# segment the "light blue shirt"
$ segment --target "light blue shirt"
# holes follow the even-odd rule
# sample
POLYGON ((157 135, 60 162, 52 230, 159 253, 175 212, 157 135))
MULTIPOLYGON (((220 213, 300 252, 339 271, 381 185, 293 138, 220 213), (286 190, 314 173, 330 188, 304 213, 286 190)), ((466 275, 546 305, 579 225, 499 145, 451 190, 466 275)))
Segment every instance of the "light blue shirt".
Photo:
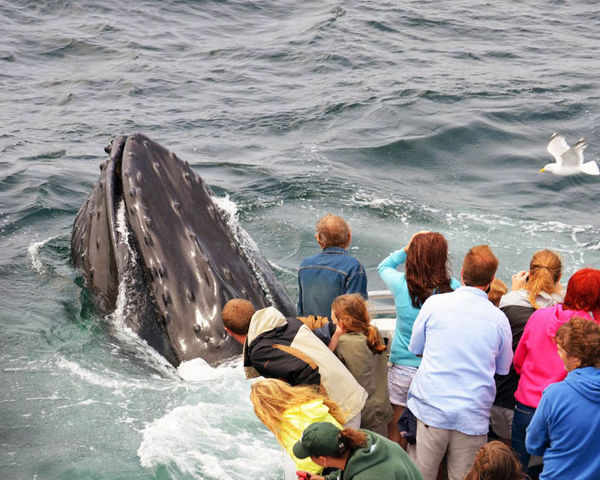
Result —
MULTIPOLYGON (((408 287, 405 273, 397 270, 397 267, 405 263, 407 255, 403 249, 393 252, 380 263, 377 270, 380 277, 391 292, 394 297, 396 312, 396 327, 390 351, 390 362, 394 364, 416 367, 420 365, 422 359, 409 352, 408 347, 414 322, 420 310, 420 309, 413 306, 408 287)), ((462 284, 457 280, 451 277, 450 282, 450 286, 454 291, 462 284)))
POLYGON ((417 418, 427 425, 450 430, 456 430, 469 435, 483 435, 488 432, 489 416, 496 391, 494 373, 503 375, 508 373, 513 358, 511 329, 507 317, 488 300, 486 293, 477 288, 463 286, 452 292, 433 296, 427 299, 414 323, 409 348, 413 354, 423 354, 423 360, 413 380, 408 393, 407 406, 417 418))

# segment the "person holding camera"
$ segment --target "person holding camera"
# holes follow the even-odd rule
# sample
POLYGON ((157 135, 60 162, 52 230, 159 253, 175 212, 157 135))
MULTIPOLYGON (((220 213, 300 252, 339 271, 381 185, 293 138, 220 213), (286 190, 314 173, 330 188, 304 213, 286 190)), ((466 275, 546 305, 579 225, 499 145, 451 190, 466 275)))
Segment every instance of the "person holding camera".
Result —
MULTIPOLYGON (((536 252, 531 258, 528 271, 520 271, 513 275, 511 291, 501 297, 499 307, 505 314, 509 320, 513 340, 512 347, 514 353, 521 338, 527 322, 532 314, 538 309, 549 307, 563 301, 564 295, 564 290, 560 283, 562 272, 562 263, 560 257, 553 251, 545 249, 536 252)), ((510 445, 512 423, 515 404, 514 395, 517 389, 519 378, 512 364, 508 375, 496 375, 496 396, 491 411, 491 423, 493 432, 506 444, 510 445)))

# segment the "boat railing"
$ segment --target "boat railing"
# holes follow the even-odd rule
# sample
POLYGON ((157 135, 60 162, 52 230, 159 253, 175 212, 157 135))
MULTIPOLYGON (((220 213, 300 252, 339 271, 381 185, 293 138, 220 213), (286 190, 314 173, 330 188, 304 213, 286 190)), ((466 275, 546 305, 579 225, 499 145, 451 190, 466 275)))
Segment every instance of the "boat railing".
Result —
POLYGON ((393 294, 388 290, 376 290, 368 292, 369 299, 368 304, 369 312, 372 318, 372 322, 379 330, 384 338, 391 340, 394 334, 396 322, 396 312, 393 294))

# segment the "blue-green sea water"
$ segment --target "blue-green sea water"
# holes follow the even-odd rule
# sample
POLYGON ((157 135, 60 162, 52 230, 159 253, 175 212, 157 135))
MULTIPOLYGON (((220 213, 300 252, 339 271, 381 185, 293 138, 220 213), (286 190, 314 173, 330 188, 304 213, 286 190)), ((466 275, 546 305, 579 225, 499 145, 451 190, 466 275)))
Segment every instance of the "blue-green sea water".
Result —
POLYGON ((105 0, 0 0, 0 479, 281 479, 281 454, 272 436, 254 416, 239 361, 214 369, 197 360, 176 371, 127 330, 120 312, 105 318, 95 314, 79 275, 69 263, 69 243, 73 220, 98 175, 104 147, 113 135, 143 132, 178 154, 237 212, 238 221, 254 239, 292 297, 296 296, 296 268, 303 256, 315 252, 314 223, 327 211, 343 215, 353 228, 352 251, 368 269, 370 289, 382 289, 375 267, 391 250, 402 247, 416 230, 427 229, 443 232, 449 241, 454 273, 458 275, 463 255, 470 246, 488 242, 500 258, 499 276, 506 281, 515 270, 525 269, 535 250, 548 247, 561 253, 565 266, 564 281, 581 266, 600 267, 599 179, 591 176, 557 177, 537 171, 552 159, 545 149, 552 132, 562 132, 571 143, 585 135, 588 161, 600 157, 600 11, 596 0, 436 1, 145 0, 116 2, 105 0))

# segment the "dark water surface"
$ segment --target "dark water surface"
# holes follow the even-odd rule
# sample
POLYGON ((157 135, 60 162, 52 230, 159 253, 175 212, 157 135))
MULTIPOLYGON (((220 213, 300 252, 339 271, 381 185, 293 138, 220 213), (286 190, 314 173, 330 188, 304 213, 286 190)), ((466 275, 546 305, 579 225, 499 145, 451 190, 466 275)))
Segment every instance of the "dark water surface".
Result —
POLYGON ((96 316, 69 261, 69 242, 73 219, 98 175, 104 147, 113 135, 144 132, 189 162, 233 212, 272 263, 291 296, 296 297, 295 270, 302 257, 315 251, 314 223, 329 210, 347 217, 353 228, 353 251, 367 266, 371 289, 383 288, 375 273, 376 264, 393 249, 402 247, 417 229, 442 231, 449 240, 455 274, 468 247, 488 242, 500 258, 499 276, 506 281, 515 270, 526 268, 533 252, 545 246, 559 251, 565 261, 565 279, 582 266, 600 267, 598 210, 598 177, 557 177, 537 171, 551 159, 544 149, 553 131, 563 132, 571 143, 585 135, 589 161, 600 157, 600 12, 596 1, 366 1, 358 2, 288 1, 0 1, 0 429, 0 479, 209 479, 282 478, 278 446, 253 414, 248 398, 249 389, 237 362, 213 370, 198 360, 177 373, 128 332, 119 311, 108 319, 96 316))

